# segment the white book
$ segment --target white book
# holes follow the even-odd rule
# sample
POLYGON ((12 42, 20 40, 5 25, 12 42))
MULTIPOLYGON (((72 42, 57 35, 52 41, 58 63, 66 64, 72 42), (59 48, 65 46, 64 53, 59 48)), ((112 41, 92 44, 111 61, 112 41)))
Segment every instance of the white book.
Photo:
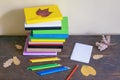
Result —
POLYGON ((75 45, 73 49, 72 54, 70 58, 72 60, 81 62, 85 63, 89 63, 92 51, 93 46, 79 43, 75 43, 75 45))
POLYGON ((25 22, 25 26, 27 29, 27 27, 31 28, 32 27, 61 27, 62 25, 62 21, 60 20, 57 21, 45 22, 33 24, 26 24, 25 22))

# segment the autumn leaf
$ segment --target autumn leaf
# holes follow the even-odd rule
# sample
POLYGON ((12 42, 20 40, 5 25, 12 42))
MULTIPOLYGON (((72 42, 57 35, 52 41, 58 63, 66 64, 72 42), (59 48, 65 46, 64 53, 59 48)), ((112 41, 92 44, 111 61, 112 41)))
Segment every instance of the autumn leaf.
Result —
POLYGON ((103 58, 105 56, 103 55, 99 55, 95 54, 97 55, 93 55, 93 59, 97 60, 103 58))
POLYGON ((40 16, 45 17, 49 16, 52 12, 49 12, 49 8, 41 10, 40 7, 36 12, 37 15, 40 16))
POLYGON ((81 72, 85 77, 86 75, 86 77, 90 75, 95 76, 96 74, 96 70, 91 66, 86 65, 82 65, 81 72))
POLYGON ((13 62, 15 65, 19 65, 20 64, 20 60, 15 56, 13 56, 13 62))
POLYGON ((13 59, 12 58, 8 59, 4 64, 3 62, 3 67, 6 68, 10 66, 11 66, 12 62, 13 64, 13 59))
POLYGON ((21 48, 22 50, 22 46, 17 44, 16 43, 15 47, 20 50, 21 48))

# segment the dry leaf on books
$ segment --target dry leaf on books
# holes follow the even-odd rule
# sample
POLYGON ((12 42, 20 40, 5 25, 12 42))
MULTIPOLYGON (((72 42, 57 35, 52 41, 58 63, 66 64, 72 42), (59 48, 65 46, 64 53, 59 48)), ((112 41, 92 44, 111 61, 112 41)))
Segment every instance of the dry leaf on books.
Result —
POLYGON ((8 59, 4 64, 3 62, 3 67, 6 68, 10 66, 11 66, 12 62, 13 64, 13 59, 12 58, 8 59))
POLYGON ((85 76, 86 76, 86 77, 90 75, 95 76, 96 74, 96 70, 91 66, 86 65, 82 65, 81 69, 81 73, 85 76))

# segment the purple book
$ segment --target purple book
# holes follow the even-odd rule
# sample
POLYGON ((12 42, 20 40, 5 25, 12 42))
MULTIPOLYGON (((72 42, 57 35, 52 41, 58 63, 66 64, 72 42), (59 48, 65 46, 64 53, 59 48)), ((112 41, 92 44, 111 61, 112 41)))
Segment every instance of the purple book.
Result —
POLYGON ((57 52, 23 52, 23 55, 41 55, 46 56, 44 55, 48 56, 52 55, 50 56, 54 55, 57 55, 57 52))
POLYGON ((23 55, 44 55, 42 56, 46 55, 44 56, 51 56, 49 55, 53 56, 51 55, 57 55, 57 52, 27 52, 26 49, 28 45, 29 38, 29 34, 26 39, 24 48, 23 55))

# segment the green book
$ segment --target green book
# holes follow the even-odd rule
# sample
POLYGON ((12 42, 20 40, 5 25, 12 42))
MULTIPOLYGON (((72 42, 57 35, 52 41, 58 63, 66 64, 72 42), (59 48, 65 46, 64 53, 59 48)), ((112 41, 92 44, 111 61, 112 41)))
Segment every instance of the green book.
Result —
POLYGON ((62 29, 58 30, 32 30, 32 34, 68 34, 68 17, 63 17, 62 24, 62 29))
POLYGON ((32 70, 32 71, 36 70, 40 70, 45 69, 57 67, 62 66, 60 64, 54 63, 52 64, 46 64, 38 66, 32 66, 27 68, 28 70, 32 70))

